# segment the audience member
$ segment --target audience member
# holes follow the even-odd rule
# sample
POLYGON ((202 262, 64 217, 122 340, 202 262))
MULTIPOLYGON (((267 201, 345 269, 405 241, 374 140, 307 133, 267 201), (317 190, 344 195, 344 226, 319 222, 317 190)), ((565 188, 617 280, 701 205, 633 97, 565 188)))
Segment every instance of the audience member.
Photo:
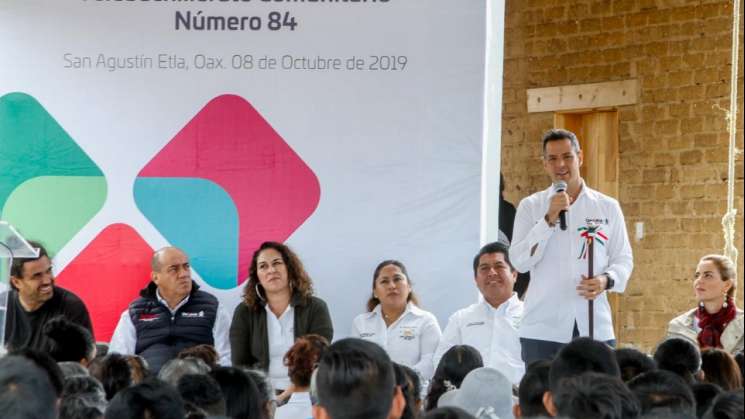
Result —
POLYGON ((212 369, 219 365, 219 356, 213 345, 202 344, 186 348, 179 353, 176 357, 181 359, 189 357, 200 358, 212 369))
POLYGON ((528 418, 536 416, 550 416, 543 403, 543 397, 545 392, 549 390, 549 373, 551 365, 551 361, 547 360, 540 360, 534 362, 528 366, 526 373, 523 377, 518 388, 518 404, 514 405, 513 409, 513 413, 516 418, 528 418))
POLYGON ((200 344, 214 345, 220 354, 220 362, 226 366, 230 361, 230 346, 228 342, 228 329, 230 325, 230 318, 220 305, 219 300, 211 294, 201 290, 199 286, 191 277, 191 268, 189 257, 181 250, 175 247, 166 247, 154 252, 151 261, 151 280, 139 295, 121 315, 110 343, 110 351, 126 355, 139 355, 147 360, 148 366, 156 374, 165 363, 174 358, 183 349, 200 344))
POLYGON ((333 340, 333 327, 326 303, 313 295, 312 281, 299 258, 287 245, 275 242, 265 242, 254 252, 249 270, 249 278, 244 288, 243 301, 236 307, 230 327, 230 338, 233 365, 260 369, 267 372, 274 387, 282 391, 289 387, 290 383, 287 369, 282 359, 298 337, 309 334, 319 334, 329 341, 333 340))
POLYGON ((653 410, 665 409, 677 413, 695 415, 696 411, 695 399, 692 391, 689 385, 678 375, 666 370, 654 370, 640 375, 633 379, 628 383, 628 387, 640 402, 642 411, 645 414, 653 410))
POLYGON ((619 366, 622 380, 626 382, 643 373, 654 370, 658 367, 654 359, 638 350, 633 348, 622 348, 615 351, 616 360, 619 366))
POLYGON ((219 384, 225 399, 226 407, 226 413, 225 415, 233 419, 268 419, 261 404, 261 397, 255 383, 246 372, 237 367, 223 367, 221 366, 216 368, 209 373, 219 384))
POLYGON ((557 411, 553 400, 553 395, 561 386, 563 380, 589 372, 601 373, 620 378, 620 372, 612 349, 604 342, 596 341, 586 337, 580 337, 569 343, 560 350, 551 365, 549 373, 549 391, 544 394, 544 406, 548 412, 557 411))
POLYGON ((620 378, 593 372, 589 372, 563 380, 559 388, 553 396, 553 400, 557 410, 550 413, 564 417, 575 419, 597 418, 602 419, 632 419, 638 417, 641 409, 637 400, 620 378))
POLYGON ((199 408, 208 415, 217 416, 225 415, 226 411, 226 406, 225 399, 219 384, 214 378, 208 375, 199 373, 201 374, 186 374, 180 377, 177 384, 178 391, 185 403, 199 408))
POLYGON ((256 385, 260 398, 259 403, 262 407, 266 418, 269 419, 274 418, 277 403, 274 389, 266 373, 260 370, 244 370, 256 385))
POLYGON ((701 356, 698 347, 686 339, 676 338, 669 338, 658 345, 657 349, 655 350, 654 357, 659 369, 672 372, 680 376, 690 385, 697 381, 701 376, 701 356))
POLYGON ((468 373, 464 379, 460 388, 448 392, 439 399, 438 407, 453 406, 461 408, 477 418, 492 418, 494 414, 499 418, 512 418, 512 383, 499 371, 489 367, 480 367, 468 373))
POLYGON ((46 373, 37 366, 30 360, 20 356, 7 356, 0 359, 0 410, 4 419, 57 419, 56 397, 57 397, 46 373))
POLYGON ((381 347, 371 342, 353 338, 346 338, 338 341, 331 345, 321 358, 318 368, 317 378, 318 404, 313 406, 313 418, 320 419, 396 419, 401 417, 405 402, 400 388, 395 385, 395 374, 389 357, 381 347))
POLYGON ((65 380, 60 406, 60 419, 77 419, 98 418, 102 417, 107 405, 106 395, 102 385, 99 381, 92 377, 88 376, 72 376, 65 380))
POLYGON ((364 339, 377 343, 387 351, 392 361, 412 368, 428 380, 433 374, 433 356, 440 341, 441 331, 437 320, 433 314, 420 308, 418 299, 413 290, 413 284, 404 264, 396 260, 386 260, 377 265, 373 274, 371 295, 367 302, 367 312, 354 317, 351 337, 364 339))
POLYGON ((43 331, 44 325, 48 323, 51 319, 60 315, 86 329, 93 335, 92 325, 87 308, 81 299, 73 293, 61 287, 55 285, 55 278, 53 274, 51 261, 45 248, 38 242, 28 241, 31 246, 39 249, 39 256, 35 258, 13 258, 10 270, 10 281, 11 289, 3 293, 7 295, 5 341, 10 350, 25 348, 43 350, 46 346, 46 337, 43 331))
POLYGON ((435 408, 424 415, 422 419, 475 419, 473 415, 464 410, 460 408, 454 407, 443 407, 439 408, 435 408))
POLYGON ((714 399, 721 393, 723 392, 722 388, 715 384, 709 383, 695 383, 691 388, 695 399, 696 409, 696 415, 699 419, 706 413, 713 404, 714 399))
POLYGON ((328 341, 323 336, 311 334, 298 338, 285 355, 284 363, 287 367, 291 385, 278 397, 279 401, 287 401, 276 410, 275 417, 283 419, 306 418, 310 417, 312 413, 309 389, 312 373, 320 358, 329 346, 328 341))
POLYGON ((396 385, 401 389, 405 402, 405 406, 400 419, 414 419, 419 417, 422 406, 419 374, 411 368, 401 364, 393 363, 394 371, 396 378, 396 385))
POLYGON ((703 419, 742 419, 745 408, 744 392, 736 390, 722 393, 716 397, 710 409, 703 417, 703 419))
POLYGON ((163 381, 176 387, 181 377, 187 374, 207 374, 210 372, 210 368, 205 362, 198 358, 174 358, 167 362, 163 366, 158 374, 158 378, 163 381))
POLYGON ((43 328, 43 332, 46 338, 42 350, 48 353, 58 362, 72 361, 77 362, 85 366, 96 356, 96 348, 95 343, 91 334, 88 330, 81 326, 68 320, 62 316, 57 316, 48 321, 43 328))
POLYGON ((721 349, 711 348, 703 350, 701 354, 703 377, 703 381, 716 384, 726 391, 742 389, 743 385, 741 372, 733 356, 721 349))
POLYGON ((696 269, 693 289, 699 306, 673 319, 668 326, 668 336, 686 339, 701 349, 710 348, 720 348, 732 354, 742 350, 745 338, 742 332, 745 321, 745 315, 742 310, 736 307, 734 297, 737 286, 737 268, 729 257, 721 255, 710 255, 702 257, 696 269))
POLYGON ((25 349, 15 350, 9 354, 20 356, 26 358, 31 361, 44 372, 46 373, 57 398, 61 396, 64 383, 64 377, 59 366, 49 354, 29 348, 23 348, 25 349))
POLYGON ((138 355, 126 355, 125 358, 130 367, 132 380, 132 384, 138 384, 145 379, 150 377, 152 373, 151 373, 146 360, 142 357, 138 355))
POLYGON ((175 387, 154 378, 149 378, 138 384, 122 390, 111 400, 105 414, 105 419, 145 419, 149 418, 166 419, 183 419, 185 415, 183 402, 175 387))
POLYGON ((106 393, 107 400, 111 400, 117 393, 133 384, 131 368, 125 356, 115 353, 110 353, 104 357, 101 361, 96 360, 89 368, 90 375, 101 382, 106 393))
POLYGON ((430 384, 428 393, 426 397, 425 410, 428 411, 436 408, 440 396, 446 392, 460 387, 463 379, 468 373, 477 368, 484 366, 481 355, 478 350, 468 345, 455 345, 447 350, 440 360, 430 384))
POLYGON ((513 290, 517 273, 510 261, 507 245, 495 241, 482 247, 473 260, 473 270, 475 283, 482 297, 479 302, 459 310, 450 317, 434 357, 435 366, 450 347, 461 344, 471 345, 480 352, 486 366, 494 368, 503 373, 516 386, 522 377, 525 366, 521 357, 521 348, 517 330, 522 317, 523 305, 513 290))

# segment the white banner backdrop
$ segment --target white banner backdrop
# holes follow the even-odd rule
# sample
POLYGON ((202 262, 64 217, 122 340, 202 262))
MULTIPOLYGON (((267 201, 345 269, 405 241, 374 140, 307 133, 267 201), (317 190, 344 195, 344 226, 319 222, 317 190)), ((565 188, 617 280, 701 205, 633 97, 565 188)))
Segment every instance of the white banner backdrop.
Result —
POLYGON ((470 263, 479 246, 480 201, 486 28, 486 1, 421 0, 357 1, 168 1, 4 0, 0 6, 0 216, 29 237, 50 243, 59 283, 82 295, 92 312, 98 340, 108 340, 117 316, 147 279, 147 253, 170 243, 185 248, 194 260, 195 279, 232 309, 239 300, 251 252, 261 240, 284 240, 299 254, 314 281, 316 294, 329 303, 337 338, 348 335, 353 317, 365 309, 375 265, 383 259, 400 259, 407 267, 424 309, 434 312, 444 328, 448 315, 477 297, 470 263))

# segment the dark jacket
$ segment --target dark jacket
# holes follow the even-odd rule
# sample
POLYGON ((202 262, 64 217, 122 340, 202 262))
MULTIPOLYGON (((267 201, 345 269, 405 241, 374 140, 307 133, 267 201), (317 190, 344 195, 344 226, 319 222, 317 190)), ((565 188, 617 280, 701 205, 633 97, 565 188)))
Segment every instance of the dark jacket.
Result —
MULTIPOLYGON (((261 302, 255 307, 248 307, 243 301, 235 309, 230 329, 230 340, 233 366, 246 366, 267 371, 269 364, 269 347, 265 303, 261 302)), ((333 328, 328 309, 324 301, 316 297, 303 298, 295 294, 292 299, 291 304, 294 310, 294 338, 309 334, 317 334, 325 337, 331 342, 333 335, 333 328)))
POLYGON ((137 337, 135 353, 145 358, 153 372, 157 373, 166 362, 174 358, 183 349, 200 344, 214 345, 213 330, 217 315, 218 305, 218 300, 212 295, 199 290, 199 286, 193 282, 188 301, 172 315, 169 308, 157 300, 155 283, 151 282, 140 293, 140 297, 131 303, 129 307, 129 315, 135 328, 137 337))

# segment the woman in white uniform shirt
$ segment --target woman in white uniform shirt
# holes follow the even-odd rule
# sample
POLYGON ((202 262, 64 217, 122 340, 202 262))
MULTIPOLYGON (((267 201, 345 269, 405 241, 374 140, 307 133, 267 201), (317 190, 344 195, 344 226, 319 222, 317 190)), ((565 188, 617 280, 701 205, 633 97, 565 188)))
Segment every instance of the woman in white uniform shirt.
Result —
POLYGON ((434 369, 432 358, 440 340, 441 330, 434 315, 419 308, 417 299, 413 292, 408 274, 404 265, 397 260, 387 260, 380 263, 374 271, 372 287, 372 295, 367 304, 367 312, 356 317, 353 322, 352 336, 377 343, 385 349, 393 361, 410 367, 427 380, 432 376, 434 369))

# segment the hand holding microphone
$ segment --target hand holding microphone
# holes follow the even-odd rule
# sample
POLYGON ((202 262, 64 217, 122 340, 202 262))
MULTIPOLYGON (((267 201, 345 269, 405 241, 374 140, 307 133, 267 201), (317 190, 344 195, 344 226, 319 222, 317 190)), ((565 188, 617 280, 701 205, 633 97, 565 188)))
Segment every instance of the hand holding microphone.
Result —
POLYGON ((567 183, 563 181, 556 181, 553 186, 556 193, 551 198, 550 204, 546 218, 550 225, 555 225, 558 218, 561 230, 567 230, 566 213, 570 206, 571 200, 569 196, 566 192, 567 187, 567 183))

